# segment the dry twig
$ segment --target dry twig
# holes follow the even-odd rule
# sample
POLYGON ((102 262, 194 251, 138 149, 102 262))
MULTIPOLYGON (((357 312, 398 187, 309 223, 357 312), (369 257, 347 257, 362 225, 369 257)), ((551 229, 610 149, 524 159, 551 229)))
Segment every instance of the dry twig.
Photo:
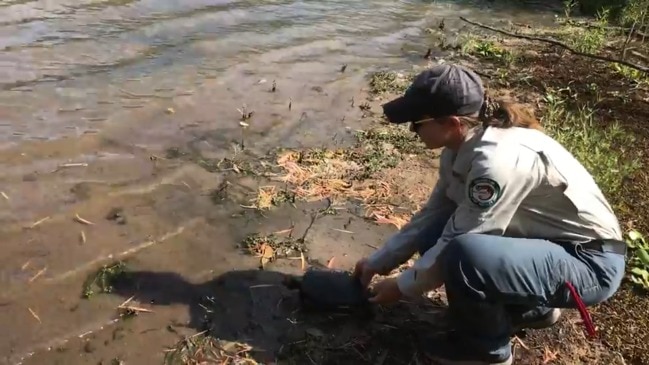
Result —
POLYGON ((39 316, 30 308, 28 308, 29 311, 32 316, 40 323, 42 323, 42 322, 39 316))
POLYGON ((77 214, 75 214, 75 218, 74 219, 78 222, 82 224, 89 225, 94 225, 96 224, 92 222, 81 217, 77 214))
POLYGON ((33 223, 28 227, 31 229, 32 229, 43 223, 51 218, 50 216, 47 216, 33 223))
POLYGON ((46 266, 40 270, 31 278, 30 277, 29 283, 30 283, 34 282, 37 278, 44 274, 47 270, 47 266, 46 266))

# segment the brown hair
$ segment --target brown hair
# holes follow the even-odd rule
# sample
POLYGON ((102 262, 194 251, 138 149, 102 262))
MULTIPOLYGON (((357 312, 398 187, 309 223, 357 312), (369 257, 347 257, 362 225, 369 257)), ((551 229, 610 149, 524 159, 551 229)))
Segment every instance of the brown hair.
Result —
POLYGON ((481 124, 485 129, 489 127, 501 128, 519 127, 544 131, 540 123, 529 110, 522 105, 502 99, 494 99, 486 98, 484 105, 478 117, 460 117, 461 120, 471 126, 475 126, 481 124))

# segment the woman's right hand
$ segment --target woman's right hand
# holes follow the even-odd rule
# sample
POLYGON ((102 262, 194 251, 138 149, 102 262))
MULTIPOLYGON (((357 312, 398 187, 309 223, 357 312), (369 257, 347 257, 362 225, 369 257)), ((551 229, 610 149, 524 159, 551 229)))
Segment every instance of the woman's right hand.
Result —
POLYGON ((356 264, 354 269, 353 276, 354 276, 360 279, 360 281, 364 288, 367 288, 374 276, 378 274, 375 270, 369 267, 367 258, 361 258, 356 264))

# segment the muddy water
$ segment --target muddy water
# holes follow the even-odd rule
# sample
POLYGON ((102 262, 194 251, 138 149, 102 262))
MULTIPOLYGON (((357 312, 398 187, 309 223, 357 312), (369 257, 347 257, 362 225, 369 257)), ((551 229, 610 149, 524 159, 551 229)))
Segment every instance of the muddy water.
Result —
MULTIPOLYGON (((233 267, 254 268, 254 260, 240 256, 232 246, 247 233, 259 230, 258 217, 231 218, 237 205, 214 207, 207 195, 225 179, 224 174, 211 174, 192 164, 163 159, 168 147, 191 146, 214 158, 232 156, 241 137, 238 109, 255 111, 244 139, 247 148, 259 154, 276 146, 322 145, 358 126, 366 72, 382 67, 409 68, 413 63, 424 64, 421 56, 432 43, 421 30, 444 19, 451 38, 463 25, 455 19, 461 15, 484 22, 511 21, 532 23, 550 21, 555 14, 545 5, 529 8, 494 7, 491 3, 395 1, 261 1, 225 0, 141 1, 54 0, 50 1, 0 0, 0 205, 0 329, 0 362, 14 364, 24 358, 35 363, 96 363, 116 355, 111 347, 90 351, 83 345, 64 349, 62 343, 111 323, 115 307, 125 298, 111 297, 80 301, 80 287, 88 272, 114 259, 129 258, 139 270, 175 272, 199 283, 233 267), (125 209, 126 225, 107 220, 106 214, 114 207, 125 209), (73 221, 76 214, 95 224, 86 225, 73 221)), ((120 351, 138 357, 133 363, 149 364, 169 341, 156 331, 147 341, 135 335, 120 351)), ((184 309, 183 303, 173 303, 158 311, 158 320, 139 321, 136 326, 176 319, 184 309)), ((244 179, 234 182, 239 200, 245 200, 259 182, 244 179)), ((282 229, 305 214, 298 211, 298 217, 283 216, 275 229, 282 229)), ((381 240, 381 232, 363 237, 366 241, 381 240)), ((322 258, 336 253, 325 245, 322 258)))

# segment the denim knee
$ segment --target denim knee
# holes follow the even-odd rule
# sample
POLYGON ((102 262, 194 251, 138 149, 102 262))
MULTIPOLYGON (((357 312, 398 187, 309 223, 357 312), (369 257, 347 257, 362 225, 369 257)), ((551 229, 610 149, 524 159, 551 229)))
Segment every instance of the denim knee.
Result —
MULTIPOLYGON (((444 279, 447 289, 459 289, 467 294, 471 293, 475 294, 482 293, 483 279, 479 273, 484 269, 482 266, 490 266, 490 263, 477 259, 484 250, 488 249, 487 245, 483 240, 484 235, 470 234, 464 234, 456 237, 450 241, 443 255, 443 268, 445 277, 444 279)), ((480 299, 484 299, 483 295, 478 295, 480 299)))
POLYGON ((470 264, 473 259, 479 251, 485 250, 485 244, 483 240, 484 235, 472 234, 464 234, 457 236, 451 240, 445 250, 444 261, 447 266, 458 266, 458 264, 470 264))

